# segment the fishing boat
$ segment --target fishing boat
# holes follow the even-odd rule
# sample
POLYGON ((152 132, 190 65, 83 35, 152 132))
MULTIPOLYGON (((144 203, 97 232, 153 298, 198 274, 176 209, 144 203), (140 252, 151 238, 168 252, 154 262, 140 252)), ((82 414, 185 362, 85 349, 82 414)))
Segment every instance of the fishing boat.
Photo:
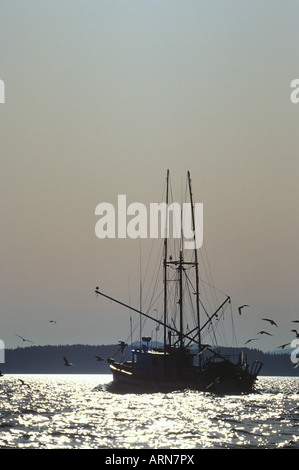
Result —
MULTIPOLYGON (((169 226, 166 227, 160 264, 162 269, 162 295, 156 297, 161 303, 161 310, 154 308, 156 300, 145 310, 141 305, 137 308, 103 292, 97 286, 96 293, 130 310, 130 323, 132 324, 132 313, 139 318, 139 341, 132 342, 132 326, 131 332, 130 355, 126 356, 129 341, 120 341, 120 361, 113 358, 108 359, 113 379, 113 385, 118 391, 134 393, 167 392, 189 389, 215 393, 249 393, 253 391, 259 373, 263 364, 257 360, 249 364, 242 349, 237 349, 234 355, 226 354, 217 341, 216 332, 222 333, 227 311, 232 311, 230 296, 224 294, 224 299, 215 307, 207 309, 203 301, 204 286, 200 288, 201 277, 200 272, 199 251, 196 242, 196 224, 194 212, 194 205, 190 174, 188 170, 186 188, 191 210, 191 221, 194 240, 194 250, 184 250, 183 236, 177 241, 178 251, 172 245, 170 251, 169 226), (142 335, 143 331, 149 324, 153 325, 149 335, 142 335), (159 342, 157 337, 158 330, 162 337, 159 342), (191 327, 190 316, 194 322, 191 327)), ((166 188, 165 220, 169 225, 169 171, 167 171, 166 188)))

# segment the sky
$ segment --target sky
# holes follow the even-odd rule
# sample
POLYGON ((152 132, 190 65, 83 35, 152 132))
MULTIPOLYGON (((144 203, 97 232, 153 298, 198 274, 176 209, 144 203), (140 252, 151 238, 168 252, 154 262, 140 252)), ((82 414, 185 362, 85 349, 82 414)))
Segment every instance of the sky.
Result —
POLYGON ((95 234, 95 207, 103 201, 116 205, 118 195, 127 195, 127 202, 160 203, 168 168, 179 199, 187 170, 191 173, 194 198, 204 206, 204 239, 216 286, 231 296, 240 345, 264 328, 275 336, 261 338, 254 346, 268 352, 293 339, 294 320, 299 319, 298 267, 299 263, 298 233, 299 167, 299 106, 290 101, 290 82, 299 76, 298 60, 299 32, 297 21, 299 6, 296 0, 70 0, 0 0, 0 78, 5 82, 5 104, 0 104, 0 169, 1 187, 0 210, 0 248, 1 270, 0 336, 8 349, 24 345, 16 333, 39 344, 109 344, 122 340, 129 328, 128 311, 94 295, 96 285, 109 294, 138 307, 140 273, 144 272, 146 250, 140 240, 122 239, 98 239, 95 234), (280 327, 275 329, 261 321, 265 317, 274 319, 280 327), (251 305, 242 316, 238 316, 237 307, 243 304, 251 305))

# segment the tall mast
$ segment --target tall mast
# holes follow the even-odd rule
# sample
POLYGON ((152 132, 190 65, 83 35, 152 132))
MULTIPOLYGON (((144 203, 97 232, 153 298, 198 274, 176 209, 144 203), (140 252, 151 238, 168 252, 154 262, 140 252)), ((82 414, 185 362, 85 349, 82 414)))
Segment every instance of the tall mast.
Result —
POLYGON ((198 343, 200 349, 201 344, 200 323, 199 301, 199 277, 198 262, 198 258, 196 244, 195 222, 194 211, 194 207, 193 196, 191 186, 191 182, 190 173, 188 170, 188 176, 189 190, 191 207, 192 219, 192 225, 194 236, 194 250, 195 262, 196 284, 196 293, 195 291, 196 299, 196 313, 197 317, 198 337, 198 343))
POLYGON ((179 286, 180 296, 179 300, 180 312, 180 331, 179 335, 180 349, 183 349, 183 253, 181 248, 180 252, 179 267, 179 286))
POLYGON ((167 176, 166 197, 166 215, 165 228, 164 249, 164 258, 163 262, 164 272, 164 351, 166 354, 167 334, 167 247, 168 225, 168 213, 169 191, 169 170, 167 170, 167 176))

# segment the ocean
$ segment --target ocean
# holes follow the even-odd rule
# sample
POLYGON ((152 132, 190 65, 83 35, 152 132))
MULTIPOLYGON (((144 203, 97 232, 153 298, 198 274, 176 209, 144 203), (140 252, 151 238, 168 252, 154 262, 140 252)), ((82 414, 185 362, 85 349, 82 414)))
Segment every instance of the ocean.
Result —
POLYGON ((211 394, 187 390, 165 394, 159 393, 138 395, 134 394, 116 394, 109 391, 110 375, 29 375, 3 375, 0 384, 0 449, 181 449, 291 449, 299 449, 299 434, 298 430, 299 414, 299 377, 259 377, 255 393, 239 396, 218 396, 211 394))

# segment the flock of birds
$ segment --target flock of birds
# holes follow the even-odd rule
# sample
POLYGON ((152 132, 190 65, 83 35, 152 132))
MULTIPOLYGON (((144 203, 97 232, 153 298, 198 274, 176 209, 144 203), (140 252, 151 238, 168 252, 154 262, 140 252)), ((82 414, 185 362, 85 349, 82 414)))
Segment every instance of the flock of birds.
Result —
MULTIPOLYGON (((67 359, 66 356, 63 356, 64 363, 63 365, 67 367, 75 366, 75 364, 74 364, 67 359)), ((27 342, 30 343, 35 344, 34 341, 31 340, 20 335, 16 333, 14 334, 19 337, 23 342, 27 342)), ((95 356, 97 362, 98 361, 104 361, 105 359, 99 356, 95 356)), ((54 320, 49 320, 47 323, 55 324, 56 326, 57 322, 54 320)), ((3 376, 2 372, 0 370, 0 376, 3 376)), ((122 343, 124 342, 119 342, 122 343)))
MULTIPOLYGON (((273 326, 278 327, 277 323, 273 320, 268 318, 262 318, 262 320, 268 322, 273 326)), ((273 336, 273 334, 263 330, 262 330, 257 333, 257 335, 264 335, 273 336)), ((242 313, 243 308, 248 307, 250 306, 246 304, 245 304, 237 308, 240 316, 242 313)), ((292 343, 288 342, 277 347, 276 349, 283 349, 292 343)), ((260 338, 250 338, 244 343, 246 344, 250 343, 250 342, 258 340, 260 338)), ((296 338, 299 338, 299 334, 296 329, 292 329, 291 332, 293 332, 296 334, 296 338)), ((293 320, 292 323, 299 323, 299 320, 293 320)))
MULTIPOLYGON (((64 362, 64 366, 68 367, 72 366, 76 365, 70 362, 69 361, 65 356, 63 356, 64 362)), ((95 356, 96 360, 99 361, 104 361, 104 359, 103 358, 99 356, 95 356)))
MULTIPOLYGON (((72 363, 65 356, 63 356, 64 366, 69 367, 76 365, 72 363)), ((273 320, 268 318, 262 318, 263 321, 268 322, 272 326, 278 327, 277 323, 273 320)), ((14 334, 19 337, 23 342, 27 342, 35 344, 33 341, 20 335, 16 333, 14 334)), ((128 345, 123 341, 119 341, 120 346, 122 354, 124 353, 125 349, 128 345)), ((239 315, 242 315, 243 309, 250 306, 247 303, 238 307, 239 315)), ((262 330, 257 333, 257 335, 265 335, 272 336, 274 335, 264 330, 262 330)), ((292 343, 288 342, 277 347, 277 349, 283 349, 292 343)), ((245 343, 245 345, 250 343, 250 342, 258 340, 260 338, 249 338, 245 343)), ((299 338, 299 333, 294 328, 290 331, 296 333, 296 338, 299 338)), ((97 361, 104 361, 104 358, 99 356, 95 356, 97 361)), ((54 320, 50 320, 47 322, 55 325, 58 323, 54 320)), ((293 320, 292 323, 299 323, 299 320, 293 320)), ((0 376, 4 375, 0 370, 0 376)))

